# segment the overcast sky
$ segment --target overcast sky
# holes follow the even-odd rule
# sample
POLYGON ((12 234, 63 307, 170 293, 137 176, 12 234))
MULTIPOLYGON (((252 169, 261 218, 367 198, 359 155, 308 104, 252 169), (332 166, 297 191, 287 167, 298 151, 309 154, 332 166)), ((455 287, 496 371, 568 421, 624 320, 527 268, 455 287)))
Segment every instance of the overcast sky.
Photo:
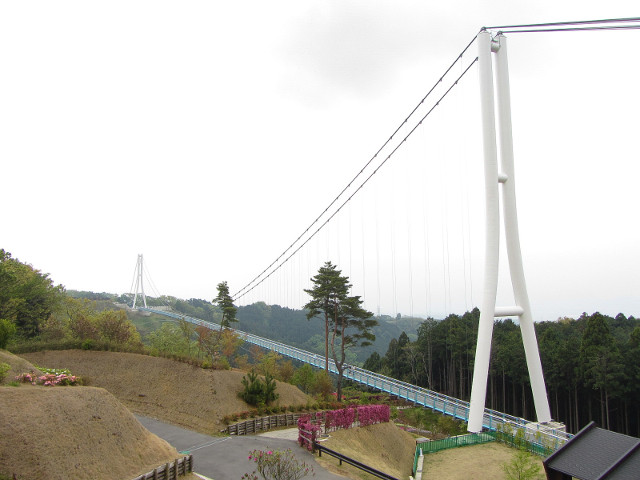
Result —
MULTIPOLYGON (((142 254, 156 290, 147 285, 146 293, 212 299, 218 282, 228 281, 233 294, 261 272, 307 227, 375 153, 482 26, 639 16, 637 1, 324 1, 130 1, 4 2, 0 5, 0 143, 2 220, 0 246, 70 289, 128 293, 138 254, 142 254)), ((595 311, 640 316, 639 128, 640 96, 640 31, 508 34, 520 232, 526 277, 535 320, 548 320, 595 311)), ((459 313, 481 303, 484 233, 477 63, 432 115, 329 225, 278 273, 239 302, 262 300, 297 307, 306 301, 299 278, 308 279, 326 259, 334 262, 347 274, 370 310, 391 315, 459 313)), ((498 304, 513 303, 507 273, 503 268, 498 304)), ((477 54, 475 44, 451 74, 459 75, 477 54)))

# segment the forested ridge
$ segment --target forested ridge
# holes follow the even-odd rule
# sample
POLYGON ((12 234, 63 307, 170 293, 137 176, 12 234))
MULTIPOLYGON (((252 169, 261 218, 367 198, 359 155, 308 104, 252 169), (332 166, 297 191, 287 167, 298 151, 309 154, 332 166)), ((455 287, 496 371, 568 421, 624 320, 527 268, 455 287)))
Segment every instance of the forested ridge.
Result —
MULTIPOLYGON (((575 432, 593 420, 605 428, 636 436, 640 430, 640 319, 619 314, 614 318, 596 312, 590 315, 584 313, 578 319, 564 318, 534 324, 553 418, 566 424, 569 431, 575 432)), ((475 309, 462 315, 451 314, 442 320, 427 319, 419 327, 417 340, 411 341, 405 333, 391 341, 385 356, 372 354, 364 364, 365 368, 462 399, 469 400, 472 381, 479 311, 475 309)), ((494 322, 490 369, 487 394, 487 407, 521 417, 535 419, 535 412, 519 325, 508 319, 494 322)))
MULTIPOLYGON (((238 307, 237 317, 238 321, 234 328, 319 353, 324 353, 324 328, 322 322, 313 320, 308 321, 304 310, 291 309, 277 305, 268 305, 264 302, 257 302, 250 305, 238 307)), ((374 317, 378 320, 378 325, 372 329, 377 338, 373 345, 352 350, 348 352, 350 363, 362 363, 374 352, 384 354, 390 341, 397 337, 404 331, 415 338, 421 319, 410 317, 395 317, 383 316, 374 317)), ((173 299, 170 303, 176 311, 201 319, 219 322, 219 314, 216 308, 208 302, 199 299, 181 300, 173 299)))

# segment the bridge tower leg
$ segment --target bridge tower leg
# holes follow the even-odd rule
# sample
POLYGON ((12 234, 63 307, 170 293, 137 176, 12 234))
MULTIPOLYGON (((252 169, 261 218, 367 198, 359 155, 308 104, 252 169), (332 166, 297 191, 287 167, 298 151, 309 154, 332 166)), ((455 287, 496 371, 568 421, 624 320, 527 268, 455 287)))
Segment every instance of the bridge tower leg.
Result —
POLYGON ((478 332, 468 427, 469 432, 478 432, 482 431, 491 346, 494 317, 517 316, 519 320, 538 422, 551 422, 551 416, 523 269, 517 220, 509 80, 506 37, 499 33, 494 41, 490 33, 483 30, 478 35, 480 85, 486 201, 485 264, 483 297, 478 332), (503 217, 509 266, 516 306, 496 308, 500 235, 500 205, 499 190, 502 184, 503 208, 503 217), (496 121, 491 53, 496 53, 496 96, 498 111, 498 124, 500 144, 500 173, 498 169, 498 151, 496 137, 496 121))
POLYGON ((146 298, 143 285, 143 255, 139 253, 137 261, 135 277, 136 277, 135 284, 135 294, 133 303, 132 308, 135 310, 138 296, 139 292, 143 302, 144 307, 147 308, 146 298))

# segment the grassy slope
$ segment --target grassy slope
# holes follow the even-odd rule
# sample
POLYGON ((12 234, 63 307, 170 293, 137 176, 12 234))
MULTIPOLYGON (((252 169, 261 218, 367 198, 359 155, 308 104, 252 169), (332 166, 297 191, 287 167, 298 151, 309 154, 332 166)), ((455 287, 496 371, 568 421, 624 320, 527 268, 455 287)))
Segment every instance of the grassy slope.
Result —
MULTIPOLYGON (((215 434, 225 427, 221 419, 226 415, 248 410, 247 404, 237 397, 244 373, 240 371, 218 371, 208 370, 167 359, 136 354, 74 350, 27 353, 21 356, 33 363, 50 368, 68 368, 74 374, 87 379, 90 385, 104 388, 111 393, 131 411, 156 418, 206 434, 215 434)), ((281 405, 306 404, 308 397, 294 386, 279 382, 276 392, 281 396, 277 402, 281 405)))
MULTIPOLYGON (((407 478, 411 473, 415 450, 415 440, 413 436, 397 427, 392 423, 384 423, 365 427, 331 432, 328 440, 322 442, 323 445, 367 465, 397 478, 407 478)), ((374 477, 344 463, 341 467, 335 458, 325 455, 318 460, 322 466, 338 474, 357 479, 374 477)))

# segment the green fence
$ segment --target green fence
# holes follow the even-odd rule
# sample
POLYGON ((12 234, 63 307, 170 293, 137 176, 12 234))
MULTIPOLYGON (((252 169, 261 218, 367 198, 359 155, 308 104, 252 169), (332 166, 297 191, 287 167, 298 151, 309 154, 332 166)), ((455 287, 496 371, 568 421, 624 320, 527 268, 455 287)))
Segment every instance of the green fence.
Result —
POLYGON ((485 443, 497 440, 491 435, 487 433, 470 433, 468 434, 456 436, 434 441, 417 443, 414 458, 413 474, 415 475, 417 467, 417 463, 421 451, 423 454, 434 453, 443 450, 465 446, 485 443))
POLYGON ((487 434, 491 436, 497 441, 512 447, 521 449, 525 449, 531 453, 535 454, 542 457, 546 457, 550 455, 558 448, 554 445, 545 445, 541 437, 536 438, 536 435, 525 436, 523 429, 519 429, 514 435, 510 432, 500 431, 495 431, 487 432, 487 434))

